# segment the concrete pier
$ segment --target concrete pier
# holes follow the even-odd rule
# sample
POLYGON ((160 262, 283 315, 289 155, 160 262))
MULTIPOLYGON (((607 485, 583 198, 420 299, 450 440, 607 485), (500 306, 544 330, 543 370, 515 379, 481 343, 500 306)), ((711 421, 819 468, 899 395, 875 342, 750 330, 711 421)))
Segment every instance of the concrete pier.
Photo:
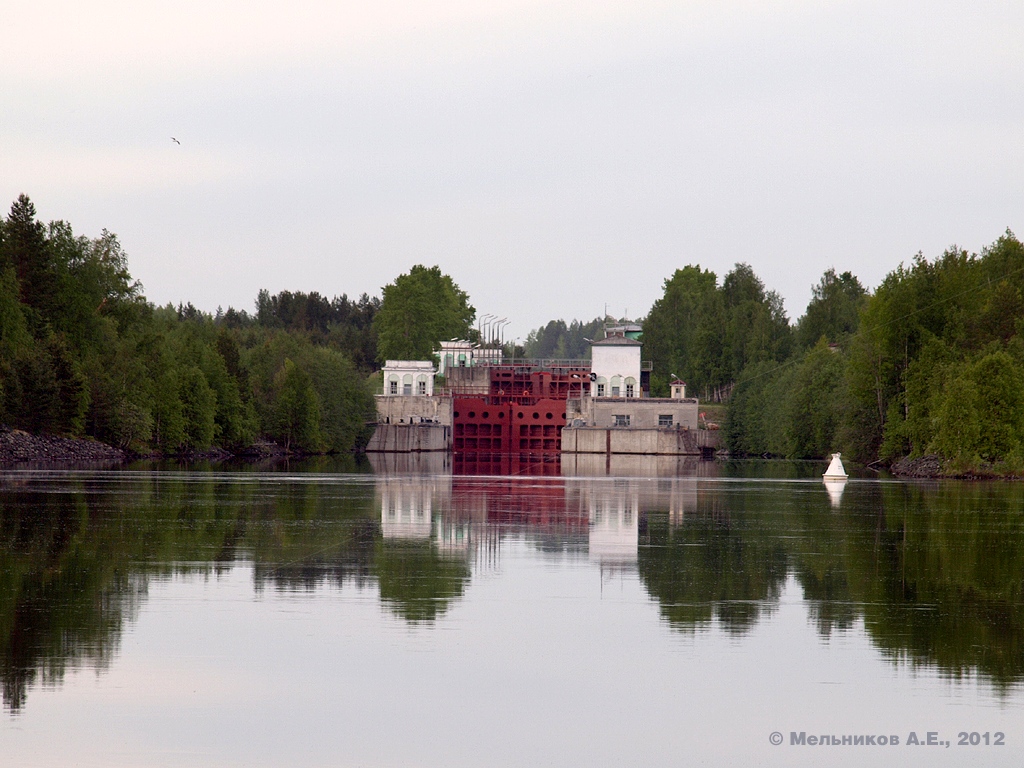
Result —
POLYGON ((426 422, 416 423, 378 423, 374 433, 366 448, 366 452, 405 453, 441 451, 450 451, 452 443, 452 428, 445 424, 426 422))

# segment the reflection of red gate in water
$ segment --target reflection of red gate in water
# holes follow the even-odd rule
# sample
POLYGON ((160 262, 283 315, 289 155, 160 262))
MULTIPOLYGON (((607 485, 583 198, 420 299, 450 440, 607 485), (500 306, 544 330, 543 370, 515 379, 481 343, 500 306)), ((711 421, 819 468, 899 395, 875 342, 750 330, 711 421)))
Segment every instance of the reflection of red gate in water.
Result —
POLYGON ((577 397, 589 389, 589 365, 581 363, 540 369, 527 365, 499 365, 490 368, 489 394, 453 392, 453 452, 456 462, 469 473, 518 474, 529 465, 524 474, 557 474, 557 460, 561 446, 561 429, 566 423, 566 398, 577 397))
MULTIPOLYGON (((444 514, 458 521, 485 522, 491 526, 507 528, 523 527, 533 532, 543 531, 550 532, 556 531, 587 534, 590 527, 589 509, 581 500, 578 486, 568 487, 561 481, 526 482, 513 478, 483 480, 464 476, 472 473, 467 472, 453 478, 451 501, 444 514)), ((523 474, 539 474, 534 471, 523 474)))

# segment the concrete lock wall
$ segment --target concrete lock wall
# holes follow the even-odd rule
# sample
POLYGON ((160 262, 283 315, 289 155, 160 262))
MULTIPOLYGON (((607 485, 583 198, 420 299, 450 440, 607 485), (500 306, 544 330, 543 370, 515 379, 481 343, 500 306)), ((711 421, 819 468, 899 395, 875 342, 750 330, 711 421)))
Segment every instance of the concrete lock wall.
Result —
POLYGON ((582 398, 579 409, 580 417, 587 425, 605 428, 616 426, 616 416, 628 416, 628 427, 652 429, 662 426, 659 422, 663 416, 670 416, 672 429, 697 430, 699 405, 697 399, 644 398, 640 399, 626 398, 582 398))
POLYGON ((407 453, 437 451, 448 451, 451 447, 452 427, 436 423, 386 423, 378 424, 366 448, 367 452, 407 453))
POLYGON ((707 449, 716 448, 718 441, 718 432, 710 433, 706 430, 677 430, 650 428, 631 428, 565 427, 562 431, 562 453, 628 454, 639 455, 700 455, 707 449))
POLYGON ((435 422, 449 427, 452 425, 453 399, 449 396, 395 396, 377 395, 376 402, 379 424, 403 424, 424 422, 435 422))
POLYGON ((490 384, 491 368, 483 366, 478 367, 452 367, 446 371, 446 386, 463 394, 478 394, 485 395, 490 392, 490 384))

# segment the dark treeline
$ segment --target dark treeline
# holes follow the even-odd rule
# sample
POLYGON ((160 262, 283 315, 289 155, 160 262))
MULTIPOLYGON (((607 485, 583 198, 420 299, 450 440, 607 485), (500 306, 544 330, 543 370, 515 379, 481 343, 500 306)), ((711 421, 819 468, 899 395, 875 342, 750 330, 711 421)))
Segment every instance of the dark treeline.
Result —
POLYGON ((774 291, 766 291, 765 286, 747 264, 737 264, 719 284, 715 273, 691 265, 677 271, 664 283, 664 295, 654 303, 644 324, 644 355, 654 363, 651 382, 652 394, 667 396, 669 378, 676 375, 686 381, 692 394, 706 400, 720 401, 725 398, 744 370, 759 363, 777 363, 789 357, 793 346, 793 334, 780 297, 774 291))
POLYGON ((367 439, 366 421, 373 415, 373 403, 366 381, 376 355, 373 322, 380 301, 364 296, 354 303, 344 296, 329 301, 317 294, 285 293, 272 297, 261 291, 255 316, 233 309, 210 316, 188 305, 158 308, 146 301, 140 284, 129 275, 126 256, 114 234, 105 231, 94 239, 76 235, 66 222, 39 223, 32 202, 23 195, 13 204, 8 218, 0 223, 0 422, 29 432, 91 437, 129 450, 175 454, 203 451, 215 446, 236 450, 265 437, 296 451, 350 451, 367 439))
POLYGON ((606 319, 596 318, 586 323, 574 319, 569 325, 563 320, 552 320, 548 324, 529 333, 524 344, 524 355, 529 358, 548 359, 569 359, 573 360, 590 359, 590 341, 602 338, 606 319))
MULTIPOLYGON (((416 266, 384 288, 382 298, 260 291, 253 314, 231 308, 211 316, 189 305, 156 307, 146 301, 115 235, 105 231, 96 239, 76 235, 66 222, 40 223, 28 198, 21 195, 0 227, 0 423, 32 432, 91 437, 140 452, 187 453, 218 446, 234 450, 264 437, 301 451, 348 451, 365 442, 373 407, 368 377, 385 359, 429 359, 440 338, 471 338, 475 311, 466 293, 436 267, 416 266)), ((870 294, 850 272, 827 271, 818 281, 804 315, 792 325, 780 300, 745 263, 722 277, 692 264, 674 272, 644 320, 644 357, 652 361, 651 394, 667 396, 669 378, 679 375, 703 401, 728 401, 726 441, 734 453, 816 459, 836 450, 864 463, 939 453, 952 473, 1023 473, 1024 464, 1024 246, 1009 232, 977 255, 953 247, 932 262, 921 256, 895 270, 870 294)), ((555 320, 527 336, 525 355, 543 358, 585 358, 605 319, 587 322, 555 320)))
MULTIPOLYGON (((1024 245, 1010 231, 977 255, 953 247, 932 262, 921 255, 890 273, 872 294, 849 272, 826 271, 814 287, 806 311, 794 325, 788 320, 781 301, 746 264, 739 264, 720 281, 715 272, 691 265, 676 271, 664 284, 664 291, 643 322, 644 359, 652 360, 651 395, 667 396, 669 377, 678 376, 688 383, 688 392, 706 401, 727 401, 726 444, 736 454, 818 459, 838 450, 863 464, 938 453, 950 473, 1023 473, 1024 462, 1024 245)), ((570 350, 585 357, 569 343, 600 332, 596 327, 554 321, 530 334, 527 350, 570 350)))
POLYGON ((848 398, 849 348, 860 326, 860 319, 869 298, 861 283, 849 271, 838 275, 830 268, 812 289, 812 296, 805 313, 791 330, 789 354, 785 356, 757 355, 736 373, 729 403, 726 437, 731 451, 743 455, 764 455, 803 459, 826 457, 831 451, 841 451, 867 462, 875 459, 851 450, 849 443, 859 428, 858 414, 848 398))
POLYGON ((261 290, 257 298, 256 322, 266 328, 279 328, 311 334, 318 341, 347 352, 355 364, 362 370, 369 371, 374 368, 377 348, 374 320, 381 304, 380 299, 363 293, 357 301, 350 301, 346 294, 330 300, 316 292, 307 293, 284 291, 272 297, 267 290, 261 290))
POLYGON ((953 247, 932 262, 921 255, 890 273, 873 293, 866 296, 854 278, 827 273, 817 287, 806 314, 797 327, 795 353, 782 364, 774 361, 750 366, 739 375, 730 407, 728 438, 733 448, 745 453, 781 455, 797 458, 819 457, 837 449, 864 463, 935 454, 944 458, 946 471, 954 473, 1021 473, 1024 469, 1024 274, 1024 246, 1009 231, 978 255, 953 247))

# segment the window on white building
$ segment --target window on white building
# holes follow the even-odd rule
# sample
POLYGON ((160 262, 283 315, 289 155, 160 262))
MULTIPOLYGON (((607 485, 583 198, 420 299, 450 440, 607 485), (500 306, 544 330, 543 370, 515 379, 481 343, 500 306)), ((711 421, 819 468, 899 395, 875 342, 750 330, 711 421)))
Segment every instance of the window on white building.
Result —
POLYGON ((395 380, 390 381, 389 393, 392 395, 398 395, 398 382, 395 380))
POLYGON ((669 414, 665 415, 659 415, 658 420, 658 427, 672 427, 674 422, 673 415, 669 414))
POLYGON ((408 383, 403 383, 403 395, 412 395, 412 382, 408 383))
POLYGON ((629 382, 626 386, 626 398, 630 398, 634 397, 634 385, 629 382))
POLYGON ((614 397, 619 397, 620 395, 620 387, 614 385, 611 389, 611 396, 614 397))
POLYGON ((605 397, 605 384, 599 383, 597 386, 597 397, 605 397))
POLYGON ((427 395, 427 382, 424 380, 420 380, 418 383, 418 395, 427 395))
POLYGON ((616 427, 626 427, 630 426, 630 415, 613 415, 614 425, 616 427))

